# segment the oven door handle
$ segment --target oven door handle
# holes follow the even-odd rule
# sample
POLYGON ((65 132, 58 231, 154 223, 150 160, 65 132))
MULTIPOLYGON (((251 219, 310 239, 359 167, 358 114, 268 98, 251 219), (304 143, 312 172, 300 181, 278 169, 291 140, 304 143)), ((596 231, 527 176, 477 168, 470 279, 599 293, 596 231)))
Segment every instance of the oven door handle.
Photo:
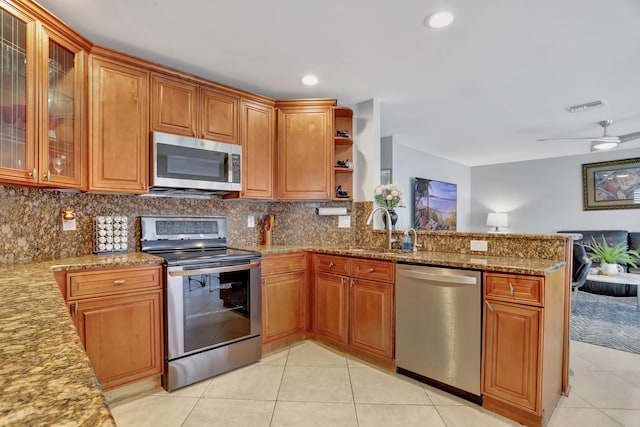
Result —
POLYGON ((247 270, 260 267, 262 263, 251 263, 249 264, 233 265, 229 266, 205 268, 199 269, 174 271, 168 272, 168 275, 174 277, 183 276, 187 276, 203 274, 209 274, 229 272, 247 270))

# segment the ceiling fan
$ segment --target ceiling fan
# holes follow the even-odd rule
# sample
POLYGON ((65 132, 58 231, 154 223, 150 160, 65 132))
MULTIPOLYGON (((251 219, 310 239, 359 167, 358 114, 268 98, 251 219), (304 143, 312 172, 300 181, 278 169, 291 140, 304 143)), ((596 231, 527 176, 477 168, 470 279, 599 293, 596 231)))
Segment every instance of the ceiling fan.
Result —
POLYGON ((596 123, 603 128, 603 135, 594 137, 568 137, 550 138, 538 139, 537 141, 568 140, 587 140, 591 141, 591 151, 607 150, 614 148, 620 144, 637 139, 640 139, 640 131, 616 136, 612 135, 608 135, 607 131, 609 126, 615 122, 612 120, 603 120, 596 123))

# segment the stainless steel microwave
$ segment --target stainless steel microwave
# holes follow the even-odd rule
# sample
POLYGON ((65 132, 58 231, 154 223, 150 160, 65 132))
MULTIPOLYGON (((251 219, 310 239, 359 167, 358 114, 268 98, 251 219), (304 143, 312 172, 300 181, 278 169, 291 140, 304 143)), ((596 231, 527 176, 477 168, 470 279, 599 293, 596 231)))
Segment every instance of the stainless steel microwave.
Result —
POLYGON ((153 132, 151 148, 151 167, 150 188, 152 192, 159 192, 173 190, 195 190, 224 193, 241 190, 241 163, 242 147, 239 145, 206 140, 158 132, 153 132))

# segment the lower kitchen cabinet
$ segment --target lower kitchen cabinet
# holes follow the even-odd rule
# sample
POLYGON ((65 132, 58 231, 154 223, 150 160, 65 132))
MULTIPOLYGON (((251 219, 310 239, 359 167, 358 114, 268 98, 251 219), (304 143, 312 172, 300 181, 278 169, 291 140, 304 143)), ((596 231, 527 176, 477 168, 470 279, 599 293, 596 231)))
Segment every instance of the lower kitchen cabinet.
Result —
POLYGON ((369 353, 377 355, 389 360, 393 359, 393 285, 388 283, 381 283, 359 279, 351 279, 350 292, 350 343, 353 347, 369 353))
POLYGON ((314 278, 313 329, 317 338, 330 344, 335 344, 347 351, 387 366, 393 363, 394 351, 394 270, 392 262, 353 258, 321 254, 314 254, 315 274, 314 278))
POLYGON ((484 278, 484 311, 482 393, 484 397, 484 407, 528 426, 545 426, 562 392, 563 346, 564 268, 543 276, 532 276, 486 272, 484 278))
POLYGON ((305 253, 265 255, 262 260, 262 331, 263 349, 267 351, 276 349, 300 338, 308 329, 308 300, 306 267, 307 258, 305 253))
POLYGON ((77 271, 67 273, 65 295, 71 314, 98 381, 104 391, 139 380, 161 375, 163 371, 162 291, 160 278, 161 266, 124 268, 77 271))
POLYGON ((105 390, 162 373, 162 346, 160 317, 161 309, 161 292, 154 292, 128 296, 121 296, 91 301, 81 301, 73 305, 73 316, 77 330, 101 387, 105 390))
POLYGON ((540 308, 497 302, 489 302, 491 308, 487 310, 485 321, 486 334, 485 349, 485 376, 484 393, 515 403, 532 411, 536 411, 538 382, 537 367, 540 347, 539 343, 541 312, 540 308))
POLYGON ((318 334, 342 344, 348 344, 348 329, 349 321, 348 317, 349 309, 349 295, 348 290, 349 282, 349 278, 325 272, 316 272, 314 284, 314 331, 318 334))

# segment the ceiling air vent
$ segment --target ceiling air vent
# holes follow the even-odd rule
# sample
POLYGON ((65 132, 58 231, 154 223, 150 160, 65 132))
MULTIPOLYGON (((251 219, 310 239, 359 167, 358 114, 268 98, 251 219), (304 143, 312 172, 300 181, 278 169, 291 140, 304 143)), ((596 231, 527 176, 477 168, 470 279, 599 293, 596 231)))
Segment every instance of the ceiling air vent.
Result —
POLYGON ((602 107, 607 105, 606 99, 601 99, 599 100, 576 105, 568 106, 564 107, 571 113, 586 111, 598 107, 602 107))

